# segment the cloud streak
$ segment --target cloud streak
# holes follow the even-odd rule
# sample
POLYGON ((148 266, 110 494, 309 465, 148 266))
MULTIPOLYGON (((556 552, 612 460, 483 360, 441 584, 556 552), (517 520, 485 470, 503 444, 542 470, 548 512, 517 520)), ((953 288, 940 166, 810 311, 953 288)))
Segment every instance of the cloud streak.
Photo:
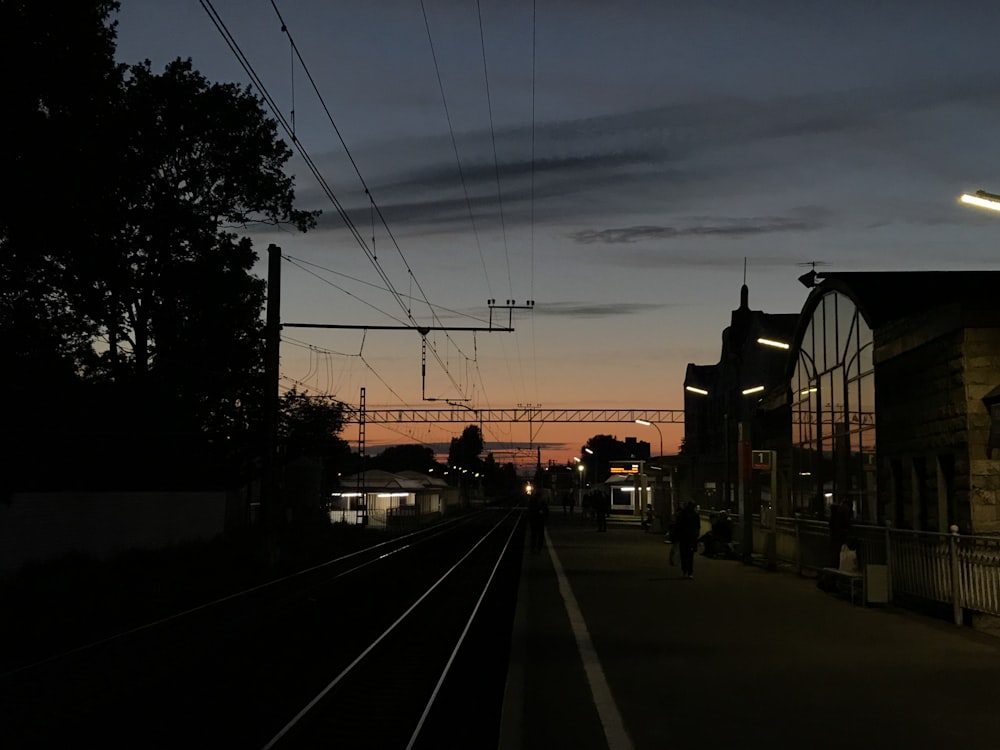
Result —
POLYGON ((571 302, 557 302, 553 303, 538 303, 533 310, 536 315, 565 317, 592 318, 611 317, 637 315, 652 311, 662 310, 671 306, 664 304, 616 302, 615 303, 571 302))
MULTIPOLYGON (((751 184, 755 193, 789 184, 779 176, 782 165, 829 175, 831 169, 845 171, 869 165, 873 152, 883 159, 893 159, 887 144, 905 142, 911 117, 943 107, 968 104, 995 108, 998 102, 995 81, 977 78, 946 86, 932 81, 920 87, 875 87, 764 98, 710 97, 606 115, 535 123, 536 159, 529 159, 532 129, 524 125, 496 131, 500 164, 493 164, 490 132, 478 129, 456 133, 462 170, 456 164, 449 136, 405 138, 371 144, 363 149, 372 192, 389 221, 420 233, 470 229, 470 213, 478 229, 499 226, 498 180, 508 228, 535 223, 559 223, 583 215, 673 213, 709 194, 727 198, 745 194, 751 184)), ((703 236, 743 237, 777 232, 814 231, 820 226, 778 218, 772 221, 708 220, 705 226, 625 226, 598 236, 583 230, 575 236, 577 242, 621 242, 703 236)), ((342 197, 357 225, 369 224, 369 205, 362 193, 342 197)), ((299 191, 303 205, 322 205, 325 199, 316 191, 299 191)), ((326 211, 320 227, 338 228, 343 224, 333 211, 326 211)), ((329 171, 335 171, 336 155, 328 155, 329 171)))
POLYGON ((644 241, 707 237, 726 237, 737 238, 781 232, 803 232, 816 231, 823 228, 824 224, 820 222, 780 217, 756 217, 752 218, 701 219, 689 226, 667 226, 645 225, 597 230, 591 229, 570 233, 568 237, 581 244, 603 243, 608 244, 626 244, 644 241))

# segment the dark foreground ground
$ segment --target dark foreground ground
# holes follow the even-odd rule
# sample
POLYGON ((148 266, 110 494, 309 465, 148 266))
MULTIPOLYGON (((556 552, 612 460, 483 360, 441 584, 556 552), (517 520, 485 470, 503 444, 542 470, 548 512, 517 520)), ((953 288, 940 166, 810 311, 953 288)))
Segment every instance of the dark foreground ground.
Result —
POLYGON ((0 621, 0 672, 56 654, 235 593, 384 540, 385 533, 351 526, 326 524, 287 530, 281 540, 279 559, 272 565, 266 564, 263 541, 250 534, 180 545, 157 551, 132 551, 102 561, 76 554, 50 562, 25 566, 17 575, 0 582, 0 607, 4 614, 0 621))

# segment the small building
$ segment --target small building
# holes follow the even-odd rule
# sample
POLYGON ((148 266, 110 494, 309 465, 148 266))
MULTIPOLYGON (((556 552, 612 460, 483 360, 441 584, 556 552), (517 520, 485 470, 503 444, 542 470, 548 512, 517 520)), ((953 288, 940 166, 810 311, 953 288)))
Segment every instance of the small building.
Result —
POLYGON ((382 528, 398 520, 430 517, 444 513, 448 507, 460 505, 459 490, 449 486, 443 479, 413 471, 406 471, 394 473, 380 470, 370 470, 358 474, 341 478, 339 488, 332 493, 329 499, 329 513, 331 522, 364 525, 382 528))

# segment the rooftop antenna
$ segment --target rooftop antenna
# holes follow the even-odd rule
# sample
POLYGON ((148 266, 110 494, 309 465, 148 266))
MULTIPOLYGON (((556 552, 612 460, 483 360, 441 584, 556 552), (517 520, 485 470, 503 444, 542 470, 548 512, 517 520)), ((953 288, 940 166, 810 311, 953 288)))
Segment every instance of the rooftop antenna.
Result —
POLYGON ((797 278, 802 284, 808 288, 816 286, 816 276, 817 278, 816 266, 826 266, 831 264, 823 261, 809 261, 805 262, 799 262, 795 264, 798 266, 809 266, 811 270, 797 278))
POLYGON ((744 261, 743 284, 746 285, 747 279, 747 258, 745 255, 744 260, 744 261))

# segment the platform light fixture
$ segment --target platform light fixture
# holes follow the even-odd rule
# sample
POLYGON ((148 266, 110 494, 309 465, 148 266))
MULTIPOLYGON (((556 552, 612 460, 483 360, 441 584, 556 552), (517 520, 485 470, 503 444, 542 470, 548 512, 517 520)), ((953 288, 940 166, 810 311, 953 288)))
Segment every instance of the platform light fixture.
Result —
POLYGON ((979 190, 972 194, 966 193, 961 195, 960 200, 963 203, 991 210, 1000 211, 1000 196, 983 190, 979 190))
POLYGON ((709 391, 692 385, 688 385, 684 387, 686 391, 692 393, 705 396, 709 395, 709 391))
POLYGON ((635 419, 635 423, 646 426, 651 426, 655 428, 659 436, 660 444, 660 456, 663 457, 663 439, 662 432, 660 428, 656 423, 643 419, 635 419))
POLYGON ((790 349, 790 344, 782 341, 762 337, 757 339, 757 343, 766 346, 786 350, 790 349))

